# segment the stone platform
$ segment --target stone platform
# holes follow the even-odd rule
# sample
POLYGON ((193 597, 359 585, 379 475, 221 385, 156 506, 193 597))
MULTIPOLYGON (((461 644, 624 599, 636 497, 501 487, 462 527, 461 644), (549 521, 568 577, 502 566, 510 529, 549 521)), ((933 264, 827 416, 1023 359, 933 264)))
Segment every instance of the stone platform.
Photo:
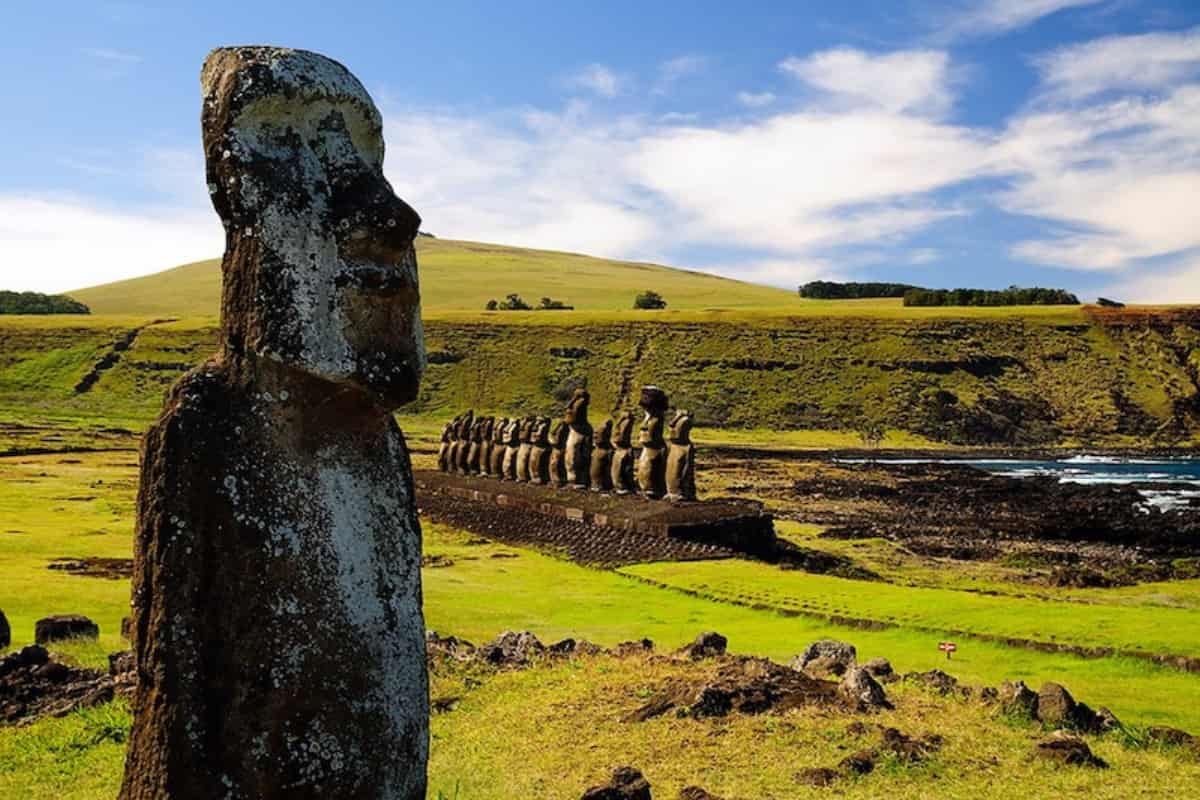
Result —
POLYGON ((662 557, 726 557, 739 553, 768 558, 776 551, 773 518, 756 502, 737 499, 684 502, 652 501, 639 496, 607 494, 575 489, 504 481, 481 477, 470 477, 431 470, 419 470, 414 473, 420 505, 441 504, 449 498, 480 506, 491 506, 508 517, 513 512, 538 515, 620 533, 622 541, 643 540, 645 547, 633 547, 638 551, 645 551, 647 557, 631 560, 649 560, 650 554, 662 550, 662 557), (671 547, 670 543, 698 545, 700 549, 671 547))

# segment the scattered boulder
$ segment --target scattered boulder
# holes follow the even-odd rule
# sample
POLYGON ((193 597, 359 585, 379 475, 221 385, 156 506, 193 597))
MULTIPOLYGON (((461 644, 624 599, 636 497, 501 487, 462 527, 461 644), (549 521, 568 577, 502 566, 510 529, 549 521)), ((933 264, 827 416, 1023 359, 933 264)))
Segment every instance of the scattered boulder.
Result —
POLYGON ((697 786, 687 786, 681 790, 678 796, 679 800, 723 800, 723 798, 713 794, 702 788, 697 786))
POLYGON ((878 657, 870 660, 863 665, 864 667, 872 677, 878 680, 890 678, 894 675, 894 671, 889 659, 878 657))
POLYGON ((525 666, 535 657, 545 653, 546 649, 533 633, 526 631, 517 632, 506 631, 491 643, 480 648, 479 656, 489 663, 499 666, 525 666))
POLYGON ((843 775, 838 771, 832 768, 818 767, 811 767, 800 770, 794 777, 794 781, 801 784, 820 788, 832 786, 843 775))
POLYGON ((725 655, 728 641, 726 637, 716 632, 706 632, 700 634, 692 643, 681 649, 680 654, 694 660, 698 660, 725 655))
POLYGON ((943 696, 953 694, 966 694, 964 690, 959 687, 958 679, 937 668, 926 672, 911 672, 901 676, 904 681, 919 683, 935 691, 943 696))
POLYGON ((875 766, 875 753, 869 750, 863 750, 850 755, 843 759, 838 765, 840 769, 851 774, 864 775, 872 772, 875 766))
POLYGON ((1039 695, 1031 689, 1021 680, 1015 681, 1004 681, 999 688, 999 700, 1003 711, 1007 714, 1032 720, 1038 718, 1039 695))
POLYGON ((1076 708, 1076 702, 1066 688, 1059 684, 1052 682, 1047 682, 1038 690, 1037 718, 1043 723, 1057 727, 1066 727, 1072 724, 1076 708))
POLYGON ((848 643, 829 639, 810 643, 802 653, 793 659, 790 666, 794 669, 818 676, 829 674, 840 676, 856 663, 857 653, 855 647, 848 643))
POLYGON ((596 655, 602 652, 602 648, 595 644, 584 640, 578 640, 571 638, 567 638, 549 646, 548 651, 553 655, 561 656, 580 655, 596 655))
POLYGON ((941 736, 935 734, 922 737, 911 737, 894 728, 885 728, 881 736, 881 750, 891 753, 900 761, 911 764, 923 761, 930 755, 939 751, 944 741, 941 736))
POLYGON ((1104 768, 1108 766, 1104 760, 1094 755, 1085 741, 1081 738, 1064 730, 1059 730, 1037 743, 1034 750, 1034 756, 1064 765, 1104 768))
POLYGON ((1183 746, 1200 747, 1200 738, 1182 730, 1166 726, 1153 726, 1146 729, 1145 734, 1148 741, 1155 744, 1176 747, 1183 746))
POLYGON ((612 654, 622 657, 632 655, 649 653, 654 650, 654 642, 646 637, 640 640, 621 642, 611 649, 612 654))
POLYGON ((891 707, 882 686, 876 681, 864 667, 852 666, 848 670, 839 686, 839 692, 847 699, 863 708, 891 707))
POLYGON ((1099 732, 1105 733, 1120 729, 1124 726, 1111 710, 1106 707, 1102 706, 1096 710, 1096 718, 1099 732))
POLYGON ((99 626, 88 617, 81 615, 54 615, 38 620, 35 624, 35 642, 41 645, 73 638, 97 639, 99 635, 99 626))
POLYGON ((426 648, 427 658, 431 661, 437 657, 445 658, 458 661, 465 661, 475 656, 477 649, 472 643, 453 636, 441 637, 436 631, 426 631, 426 648))
POLYGON ((134 654, 132 650, 119 651, 108 656, 109 664, 109 675, 114 677, 134 672, 135 668, 134 654))
POLYGON ((107 675, 97 670, 78 668, 53 660, 47 650, 39 645, 32 645, 0 658, 0 723, 28 723, 47 716, 62 716, 76 709, 111 701, 115 695, 131 693, 134 685, 133 673, 123 673, 118 676, 107 675))
POLYGON ((582 796, 581 800, 651 800, 650 786, 640 771, 631 767, 620 767, 613 772, 609 781, 604 784, 587 789, 582 796))
POLYGON ((7 649, 11 644, 11 629, 8 621, 2 610, 0 610, 0 650, 7 649))

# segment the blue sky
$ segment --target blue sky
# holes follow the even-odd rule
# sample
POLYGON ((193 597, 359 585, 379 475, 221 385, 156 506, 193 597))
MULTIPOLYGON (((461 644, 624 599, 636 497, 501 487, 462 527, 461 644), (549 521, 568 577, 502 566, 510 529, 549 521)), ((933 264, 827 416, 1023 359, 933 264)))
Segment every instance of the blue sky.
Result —
POLYGON ((0 131, 0 251, 7 288, 62 291, 220 255, 222 231, 207 201, 199 142, 199 67, 210 48, 228 44, 268 43, 316 50, 342 61, 364 82, 385 115, 388 177, 438 236, 551 248, 673 264, 789 287, 813 278, 900 280, 935 286, 1051 285, 1145 301, 1200 302, 1200 4, 1192 0, 962 0, 958 2, 721 3, 694 2, 316 3, 66 3, 7 7, 0 56, 0 103, 8 123, 0 131))

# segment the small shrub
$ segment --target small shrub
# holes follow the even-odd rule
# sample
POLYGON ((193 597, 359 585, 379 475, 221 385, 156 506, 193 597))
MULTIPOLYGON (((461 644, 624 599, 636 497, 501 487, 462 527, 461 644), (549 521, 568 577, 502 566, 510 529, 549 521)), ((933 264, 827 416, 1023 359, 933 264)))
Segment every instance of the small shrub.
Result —
POLYGON ((486 310, 491 311, 497 310, 499 303, 494 299, 490 299, 486 305, 486 310))
POLYGON ((634 309, 651 310, 663 309, 667 307, 667 303, 661 295, 652 290, 646 290, 636 296, 634 303, 634 309))

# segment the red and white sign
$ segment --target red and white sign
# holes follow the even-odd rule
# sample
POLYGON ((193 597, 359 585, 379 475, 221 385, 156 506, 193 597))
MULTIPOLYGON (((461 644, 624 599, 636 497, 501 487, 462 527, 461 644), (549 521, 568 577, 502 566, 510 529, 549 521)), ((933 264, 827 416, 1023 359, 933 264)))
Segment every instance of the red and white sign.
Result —
POLYGON ((945 652, 948 660, 951 660, 951 654, 957 650, 957 646, 955 642, 944 641, 939 643, 938 647, 941 651, 945 652))

